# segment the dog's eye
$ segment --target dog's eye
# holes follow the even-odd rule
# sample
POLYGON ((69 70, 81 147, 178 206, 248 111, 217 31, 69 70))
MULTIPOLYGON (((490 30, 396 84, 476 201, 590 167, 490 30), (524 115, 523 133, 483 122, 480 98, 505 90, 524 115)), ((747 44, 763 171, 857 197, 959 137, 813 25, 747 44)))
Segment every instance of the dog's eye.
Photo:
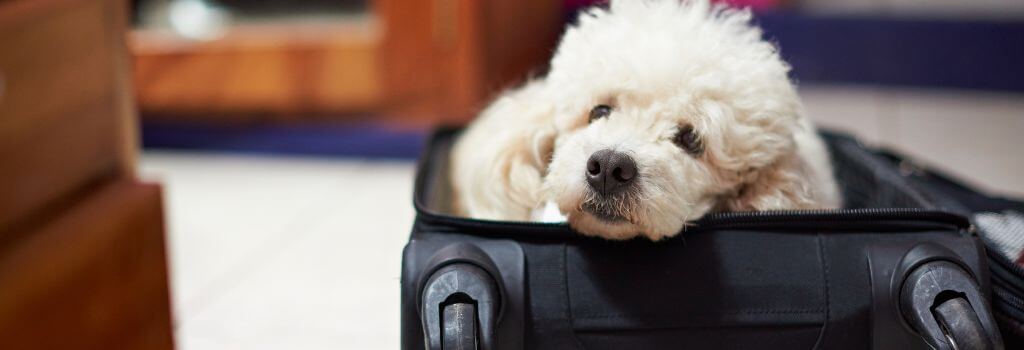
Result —
POLYGON ((603 105, 598 105, 593 108, 590 113, 589 118, 589 122, 592 122, 596 120, 601 118, 606 117, 611 113, 612 107, 602 104, 603 105))
POLYGON ((703 151, 703 146, 698 137, 697 133, 691 125, 687 125, 681 127, 674 137, 673 142, 684 150, 693 155, 700 155, 703 151))

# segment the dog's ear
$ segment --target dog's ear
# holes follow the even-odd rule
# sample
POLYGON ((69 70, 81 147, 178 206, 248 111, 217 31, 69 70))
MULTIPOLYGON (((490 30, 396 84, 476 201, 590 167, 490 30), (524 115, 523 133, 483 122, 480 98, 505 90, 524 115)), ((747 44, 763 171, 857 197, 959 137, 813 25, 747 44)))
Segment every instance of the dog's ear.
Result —
POLYGON ((706 99, 698 107, 698 113, 702 115, 700 127, 708 158, 716 170, 723 172, 724 179, 736 176, 747 176, 750 172, 774 164, 782 156, 794 153, 796 146, 794 135, 800 128, 800 108, 797 103, 792 107, 783 108, 777 106, 747 109, 735 108, 726 103, 706 99))
POLYGON ((455 204, 458 214, 480 218, 510 220, 528 220, 531 210, 542 205, 544 199, 541 192, 543 178, 552 154, 554 141, 557 133, 553 123, 553 106, 546 98, 542 81, 534 81, 520 88, 505 93, 492 103, 466 131, 457 142, 452 155, 452 185, 457 199, 455 204))
MULTIPOLYGON (((706 159, 715 173, 722 192, 718 210, 737 211, 810 208, 819 206, 818 197, 813 188, 816 177, 810 164, 799 154, 807 145, 799 145, 797 138, 814 133, 813 129, 802 114, 802 108, 794 94, 782 94, 773 99, 757 99, 744 105, 755 108, 737 108, 715 101, 705 101, 699 108, 705 122, 702 126, 706 133, 704 139, 708 145, 706 159), (787 105, 778 101, 791 101, 787 105)), ((799 143, 808 143, 801 139, 799 143)))
POLYGON ((809 167, 798 154, 791 154, 779 159, 775 163, 757 170, 741 183, 735 192, 723 201, 720 210, 729 211, 757 211, 787 209, 807 209, 820 208, 828 206, 821 202, 821 195, 815 192, 814 176, 809 167))
POLYGON ((736 211, 758 211, 778 209, 804 209, 834 207, 838 205, 838 193, 829 180, 832 176, 826 149, 808 119, 804 116, 800 103, 793 99, 789 107, 763 108, 749 115, 731 115, 709 119, 723 121, 719 127, 720 135, 708 138, 719 142, 708 155, 708 161, 717 172, 718 182, 726 188, 719 210, 736 211))

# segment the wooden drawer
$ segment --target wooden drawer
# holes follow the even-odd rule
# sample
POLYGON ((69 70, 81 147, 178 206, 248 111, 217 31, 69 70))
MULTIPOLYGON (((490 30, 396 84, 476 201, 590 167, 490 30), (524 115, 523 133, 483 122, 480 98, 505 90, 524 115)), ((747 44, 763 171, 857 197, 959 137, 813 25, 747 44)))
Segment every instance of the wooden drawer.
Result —
POLYGON ((111 0, 16 0, 0 2, 0 131, 0 232, 65 196, 103 178, 112 178, 128 169, 129 145, 134 145, 130 97, 126 84, 127 55, 124 45, 124 2, 111 0))
POLYGON ((39 227, 16 232, 0 238, 0 349, 172 349, 171 325, 160 193, 158 186, 138 184, 127 179, 103 186, 64 212, 59 212, 39 227))

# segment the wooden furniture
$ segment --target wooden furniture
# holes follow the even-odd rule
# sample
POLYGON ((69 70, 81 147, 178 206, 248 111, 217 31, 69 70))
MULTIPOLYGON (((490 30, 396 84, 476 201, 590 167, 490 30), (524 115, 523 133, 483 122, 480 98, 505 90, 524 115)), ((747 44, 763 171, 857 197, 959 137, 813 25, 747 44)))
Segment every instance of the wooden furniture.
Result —
POLYGON ((391 115, 445 123, 460 123, 468 121, 494 95, 510 85, 522 82, 530 73, 542 73, 553 51, 562 23, 561 1, 541 0, 501 1, 451 0, 415 1, 377 0, 378 12, 385 29, 384 37, 379 50, 382 62, 381 80, 386 92, 382 110, 391 115))
POLYGON ((218 40, 201 42, 181 38, 171 33, 152 31, 135 31, 131 37, 135 63, 135 79, 140 106, 146 112, 187 118, 191 115, 217 115, 221 118, 248 118, 287 115, 314 114, 341 111, 353 113, 372 111, 379 105, 382 98, 382 89, 375 73, 379 70, 376 46, 379 36, 369 21, 347 23, 321 23, 280 25, 246 25, 235 27, 218 40))
POLYGON ((137 143, 135 115, 128 72, 128 55, 124 41, 126 19, 124 2, 115 0, 13 0, 0 2, 0 349, 172 349, 171 323, 160 192, 158 187, 139 183, 134 174, 137 143))
POLYGON ((210 41, 194 41, 156 30, 136 30, 131 37, 135 63, 135 81, 140 107, 145 115, 158 118, 230 121, 269 119, 350 118, 354 115, 384 115, 416 122, 464 122, 499 89, 523 79, 531 70, 540 71, 550 55, 562 23, 561 2, 548 0, 500 1, 452 0, 407 1, 397 0, 373 0, 368 14, 347 20, 232 25, 224 36, 210 41))

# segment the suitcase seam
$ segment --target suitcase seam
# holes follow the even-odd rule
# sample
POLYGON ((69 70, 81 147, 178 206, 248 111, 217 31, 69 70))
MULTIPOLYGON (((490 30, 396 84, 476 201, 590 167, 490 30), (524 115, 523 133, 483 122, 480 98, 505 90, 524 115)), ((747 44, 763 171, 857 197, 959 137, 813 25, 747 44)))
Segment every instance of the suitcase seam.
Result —
POLYGON ((813 348, 816 349, 820 349, 825 338, 831 314, 830 311, 830 283, 829 285, 830 268, 827 259, 827 248, 823 242, 822 234, 819 232, 817 235, 818 251, 819 257, 821 260, 823 275, 824 307, 824 321, 821 327, 821 330, 813 348))
POLYGON ((563 282, 563 292, 566 300, 565 307, 566 319, 569 323, 567 328, 572 340, 575 344, 577 349, 585 349, 585 348, 577 335, 575 321, 575 317, 572 311, 571 295, 570 295, 569 290, 567 264, 567 244, 562 244, 561 255, 561 262, 563 282))
MULTIPOLYGON (((700 313, 688 312, 685 314, 692 315, 712 316, 719 315, 747 315, 770 314, 806 314, 827 313, 827 309, 783 309, 779 310, 767 309, 753 309, 749 310, 741 310, 718 312, 704 312, 700 313)), ((659 314, 642 314, 638 315, 634 314, 588 314, 574 317, 574 319, 596 319, 619 318, 645 318, 649 320, 658 319, 677 319, 659 314)))

